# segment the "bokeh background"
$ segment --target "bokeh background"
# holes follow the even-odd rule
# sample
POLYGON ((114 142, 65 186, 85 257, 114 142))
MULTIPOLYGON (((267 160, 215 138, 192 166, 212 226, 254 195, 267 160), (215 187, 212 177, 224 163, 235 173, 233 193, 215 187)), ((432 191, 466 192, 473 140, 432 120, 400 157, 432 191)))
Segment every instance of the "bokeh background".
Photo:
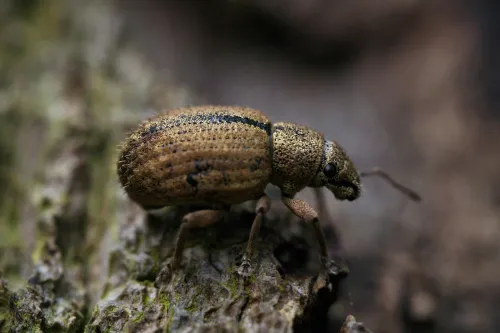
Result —
MULTIPOLYGON (((182 88, 189 97, 177 98, 171 104, 177 106, 193 103, 236 104, 260 109, 276 121, 292 121, 313 127, 344 146, 361 171, 377 165, 421 194, 424 200, 416 205, 379 179, 366 179, 364 196, 355 203, 340 203, 328 194, 328 220, 322 221, 327 231, 334 223, 341 235, 351 270, 340 300, 330 311, 332 324, 351 312, 375 332, 500 332, 500 140, 498 114, 500 86, 499 2, 491 0, 471 1, 391 0, 369 1, 275 0, 117 0, 113 12, 135 54, 139 54, 161 80, 182 88)), ((81 14, 87 20, 95 19, 95 38, 104 44, 111 25, 104 24, 102 14, 81 14)), ((0 102, 4 139, 17 131, 16 122, 5 106, 7 98, 0 102)), ((30 143, 39 137, 15 143, 23 166, 34 164, 30 143)), ((131 75, 129 90, 144 89, 142 78, 131 75)), ((3 58, 3 87, 10 85, 8 59, 3 58)), ((136 110, 137 121, 154 113, 153 109, 136 110)), ((12 197, 5 190, 1 197, 4 206, 14 204, 12 197)), ((313 194, 306 191, 299 195, 315 203, 313 194)), ((134 63, 125 62, 122 67, 137 71, 134 63)), ((2 149, 4 159, 13 154, 7 149, 2 149)), ((24 71, 17 66, 15 79, 24 71)), ((283 208, 278 202, 274 207, 278 211, 283 208)), ((15 28, 3 24, 2 29, 15 28)))

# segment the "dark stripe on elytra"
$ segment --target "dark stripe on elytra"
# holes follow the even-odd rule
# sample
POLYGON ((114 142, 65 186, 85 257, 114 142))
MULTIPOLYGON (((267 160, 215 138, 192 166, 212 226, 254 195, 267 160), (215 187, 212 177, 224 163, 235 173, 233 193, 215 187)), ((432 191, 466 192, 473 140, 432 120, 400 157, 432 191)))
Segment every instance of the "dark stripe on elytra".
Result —
POLYGON ((202 125, 209 124, 219 124, 228 123, 226 124, 237 123, 244 124, 261 129, 269 135, 271 134, 271 126, 270 122, 264 123, 248 117, 234 115, 218 114, 201 114, 197 115, 182 115, 169 119, 170 118, 163 119, 160 123, 156 123, 144 129, 140 136, 147 136, 166 129, 171 129, 188 124, 198 124, 202 125))
POLYGON ((186 182, 197 189, 198 184, 197 180, 192 177, 194 177, 201 173, 208 171, 210 168, 210 166, 207 161, 205 161, 195 160, 194 162, 196 171, 188 174, 186 177, 186 182))
POLYGON ((262 159, 260 157, 256 157, 258 158, 255 158, 254 163, 253 163, 249 166, 249 170, 252 172, 253 172, 259 169, 261 165, 262 159))

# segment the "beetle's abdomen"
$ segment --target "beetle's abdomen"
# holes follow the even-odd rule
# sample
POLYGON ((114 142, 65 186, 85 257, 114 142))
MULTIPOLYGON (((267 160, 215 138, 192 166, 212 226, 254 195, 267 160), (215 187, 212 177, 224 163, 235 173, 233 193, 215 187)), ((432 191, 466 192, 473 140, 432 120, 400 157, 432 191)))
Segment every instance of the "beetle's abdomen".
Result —
POLYGON ((188 203, 238 203, 256 198, 262 194, 271 177, 271 156, 269 140, 271 125, 267 117, 257 110, 235 107, 201 106, 197 107, 177 109, 143 123, 137 130, 133 132, 123 146, 118 165, 118 174, 121 182, 130 197, 143 206, 150 207, 188 203))

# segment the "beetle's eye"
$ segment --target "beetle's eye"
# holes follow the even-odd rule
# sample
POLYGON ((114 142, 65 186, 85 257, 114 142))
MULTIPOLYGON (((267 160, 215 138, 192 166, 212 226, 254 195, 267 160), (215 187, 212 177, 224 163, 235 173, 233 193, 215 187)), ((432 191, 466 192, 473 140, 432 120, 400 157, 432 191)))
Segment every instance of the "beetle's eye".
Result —
POLYGON ((334 177, 337 172, 337 170, 336 166, 332 163, 328 163, 323 170, 324 175, 328 178, 334 177))

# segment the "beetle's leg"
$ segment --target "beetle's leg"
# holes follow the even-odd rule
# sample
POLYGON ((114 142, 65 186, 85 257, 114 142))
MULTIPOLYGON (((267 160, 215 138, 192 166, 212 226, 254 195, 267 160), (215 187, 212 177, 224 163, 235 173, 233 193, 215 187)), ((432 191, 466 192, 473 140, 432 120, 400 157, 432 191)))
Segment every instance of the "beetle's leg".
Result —
POLYGON ((142 208, 147 211, 151 211, 158 210, 164 207, 165 207, 165 205, 149 206, 142 205, 142 208))
POLYGON ((319 224, 319 220, 317 212, 306 202, 302 200, 283 197, 282 200, 285 205, 297 216, 304 220, 307 223, 313 225, 315 231, 316 237, 320 247, 320 254, 322 258, 328 258, 327 246, 325 237, 320 225, 319 224))
MULTIPOLYGON (((321 188, 315 188, 313 189, 318 207, 318 212, 317 210, 318 215, 322 217, 322 220, 325 220, 325 215, 327 221, 332 221, 331 228, 331 236, 334 250, 337 252, 342 253, 343 249, 340 233, 337 228, 330 215, 328 214, 326 200, 324 193, 321 188)), ((330 250, 332 247, 330 245, 330 250)))
POLYGON ((302 200, 285 197, 282 198, 283 203, 296 215, 308 223, 313 225, 318 243, 319 243, 321 261, 325 269, 326 269, 331 273, 336 275, 347 268, 345 267, 339 267, 336 263, 329 260, 329 258, 326 241, 323 231, 320 225, 318 215, 316 211, 306 202, 302 200))
POLYGON ((251 259, 253 251, 253 243, 260 230, 263 216, 269 211, 271 206, 271 202, 268 196, 265 194, 258 199, 255 210, 256 216, 253 222, 248 241, 246 250, 243 256, 241 265, 238 270, 238 274, 245 276, 249 276, 252 270, 251 263, 251 259))
POLYGON ((197 227, 205 227, 213 224, 221 220, 228 211, 222 210, 200 210, 193 212, 189 213, 184 216, 179 230, 176 239, 174 253, 173 258, 172 269, 176 269, 179 267, 182 257, 183 250, 188 230, 197 227))

